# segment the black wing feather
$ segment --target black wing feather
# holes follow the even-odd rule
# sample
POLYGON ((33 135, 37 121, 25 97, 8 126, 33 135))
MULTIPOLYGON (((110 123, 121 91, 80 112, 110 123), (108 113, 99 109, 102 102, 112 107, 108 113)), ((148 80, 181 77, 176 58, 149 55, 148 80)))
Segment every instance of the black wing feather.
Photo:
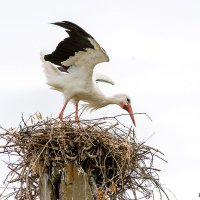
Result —
POLYGON ((44 56, 45 61, 49 61, 57 65, 64 67, 68 67, 69 66, 64 66, 61 64, 62 62, 67 60, 70 56, 74 56, 76 52, 82 51, 86 51, 86 48, 90 48, 94 49, 94 47, 90 42, 88 38, 93 38, 93 37, 80 27, 77 25, 71 22, 65 21, 61 22, 52 23, 54 24, 62 27, 66 29, 66 31, 69 35, 69 37, 60 42, 54 51, 50 54, 44 56))

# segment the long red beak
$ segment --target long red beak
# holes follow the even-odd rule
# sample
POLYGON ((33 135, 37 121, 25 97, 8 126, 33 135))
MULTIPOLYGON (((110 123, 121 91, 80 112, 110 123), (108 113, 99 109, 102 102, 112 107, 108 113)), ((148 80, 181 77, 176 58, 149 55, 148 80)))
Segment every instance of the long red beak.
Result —
POLYGON ((135 127, 136 127, 135 119, 134 118, 134 114, 132 109, 131 104, 127 104, 129 105, 124 105, 122 108, 128 111, 129 114, 135 127))

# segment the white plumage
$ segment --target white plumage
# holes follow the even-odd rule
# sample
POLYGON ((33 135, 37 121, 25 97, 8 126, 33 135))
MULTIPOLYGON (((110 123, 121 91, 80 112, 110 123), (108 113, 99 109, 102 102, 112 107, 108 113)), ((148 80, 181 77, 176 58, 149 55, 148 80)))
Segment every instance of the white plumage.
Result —
POLYGON ((110 104, 117 104, 122 108, 128 111, 135 126, 135 122, 130 102, 130 98, 124 94, 120 94, 109 97, 105 96, 98 87, 97 82, 99 81, 107 83, 114 84, 114 82, 108 77, 100 73, 94 72, 94 68, 96 64, 103 62, 108 62, 109 58, 106 53, 95 40, 95 39, 81 28, 75 24, 71 22, 64 21, 62 22, 53 23, 55 24, 64 28, 65 28, 69 35, 69 37, 59 43, 54 52, 51 54, 46 55, 43 51, 41 54, 41 58, 43 65, 44 70, 47 80, 47 84, 51 86, 51 88, 63 93, 65 98, 65 103, 59 115, 60 119, 63 120, 63 114, 66 106, 69 101, 72 101, 75 105, 76 109, 75 116, 75 120, 79 121, 78 116, 78 105, 79 101, 83 101, 87 103, 86 106, 92 109, 98 109, 102 107, 106 106, 110 104))

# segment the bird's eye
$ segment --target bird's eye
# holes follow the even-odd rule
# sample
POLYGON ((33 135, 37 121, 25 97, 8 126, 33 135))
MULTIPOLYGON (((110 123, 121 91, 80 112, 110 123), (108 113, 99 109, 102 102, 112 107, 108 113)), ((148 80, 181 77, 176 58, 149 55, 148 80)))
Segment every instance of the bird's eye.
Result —
POLYGON ((130 103, 130 99, 128 98, 127 97, 127 102, 130 103))

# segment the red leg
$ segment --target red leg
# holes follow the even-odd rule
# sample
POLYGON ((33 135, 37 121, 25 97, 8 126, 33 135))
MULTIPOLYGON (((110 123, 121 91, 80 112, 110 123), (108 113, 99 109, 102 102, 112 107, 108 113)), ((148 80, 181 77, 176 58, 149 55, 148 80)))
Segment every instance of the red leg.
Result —
POLYGON ((59 112, 59 117, 62 122, 63 120, 63 114, 66 107, 68 103, 68 100, 66 100, 66 101, 60 113, 59 112))
POLYGON ((75 104, 75 121, 79 121, 78 112, 78 100, 75 104))
POLYGON ((76 121, 79 128, 81 128, 79 120, 78 111, 78 101, 76 101, 75 104, 75 121, 76 121))

